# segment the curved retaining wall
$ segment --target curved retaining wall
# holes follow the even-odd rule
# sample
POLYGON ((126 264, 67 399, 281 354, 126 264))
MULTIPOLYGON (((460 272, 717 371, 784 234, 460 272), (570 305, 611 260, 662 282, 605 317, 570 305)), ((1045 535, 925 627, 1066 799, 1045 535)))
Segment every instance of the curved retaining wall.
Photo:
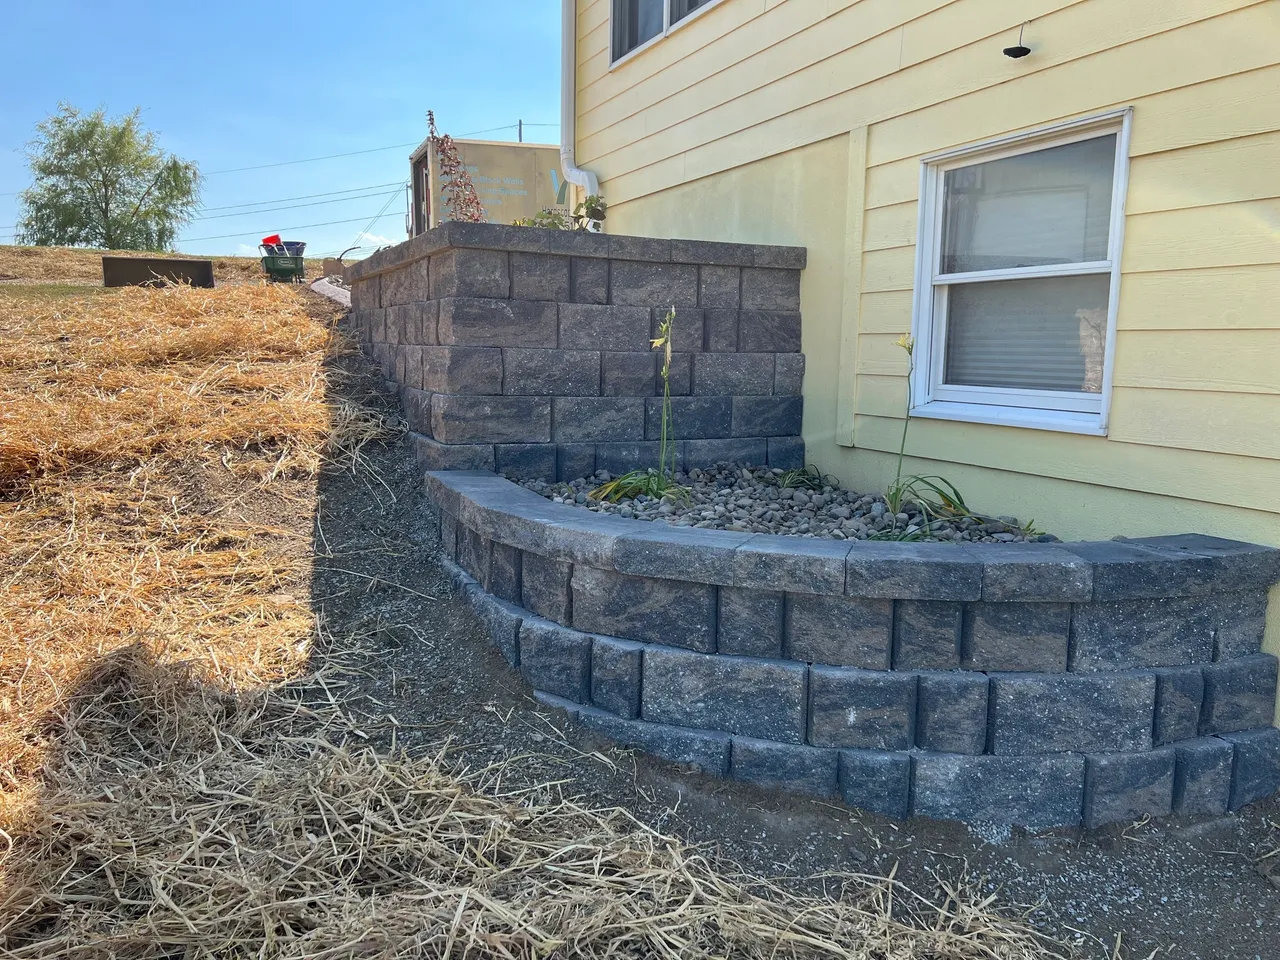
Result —
POLYGON ((1084 823, 1088 827, 1173 812, 1214 815, 1259 799, 1280 788, 1280 730, 1273 728, 1277 674, 1276 658, 1260 653, 1269 587, 1280 578, 1280 550, 1197 535, 1069 544, 973 545, 847 542, 679 528, 604 515, 554 503, 487 472, 428 473, 427 491, 439 508, 443 550, 456 564, 455 579, 502 652, 546 702, 562 707, 583 724, 620 742, 715 774, 843 801, 882 814, 1043 828, 1084 823))

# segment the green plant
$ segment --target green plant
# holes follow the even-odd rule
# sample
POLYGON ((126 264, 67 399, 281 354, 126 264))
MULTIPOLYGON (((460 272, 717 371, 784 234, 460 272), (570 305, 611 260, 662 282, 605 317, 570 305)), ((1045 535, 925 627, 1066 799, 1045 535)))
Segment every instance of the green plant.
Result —
POLYGON ((825 474, 815 465, 810 464, 806 466, 786 471, 776 476, 771 475, 767 477, 765 481, 782 489, 796 489, 821 490, 825 485, 837 489, 840 484, 838 478, 825 474))
POLYGON ((586 231, 590 229, 590 223, 605 220, 608 205, 602 196, 592 195, 579 202, 572 214, 561 208, 546 208, 530 217, 516 219, 511 224, 516 226, 538 227, 548 229, 586 231))
POLYGON ((663 363, 661 371, 664 386, 662 407, 659 464, 657 469, 636 470, 604 483, 589 494, 592 499, 613 502, 642 495, 663 499, 685 501, 689 496, 688 489, 676 482, 676 449, 671 432, 671 412, 670 371, 672 356, 672 337, 676 313, 674 305, 659 325, 657 337, 651 340, 652 348, 663 350, 663 363))

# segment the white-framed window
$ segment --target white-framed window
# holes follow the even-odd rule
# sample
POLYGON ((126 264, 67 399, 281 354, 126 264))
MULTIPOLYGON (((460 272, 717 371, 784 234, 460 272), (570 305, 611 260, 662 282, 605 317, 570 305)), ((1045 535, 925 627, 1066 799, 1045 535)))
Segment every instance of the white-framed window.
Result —
POLYGON ((911 415, 1105 435, 1109 406, 1127 183, 1131 111, 1127 109, 926 157, 922 162, 913 328, 915 347, 911 415))
POLYGON ((615 64, 663 37, 692 16, 721 1, 719 0, 611 0, 611 62, 615 64))

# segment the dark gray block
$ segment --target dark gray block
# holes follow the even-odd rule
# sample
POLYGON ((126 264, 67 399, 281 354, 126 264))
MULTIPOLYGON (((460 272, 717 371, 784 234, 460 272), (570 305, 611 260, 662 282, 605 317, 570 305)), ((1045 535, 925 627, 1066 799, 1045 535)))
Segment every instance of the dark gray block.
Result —
POLYGON ((536 689, 582 704, 589 703, 592 639, 585 634, 544 621, 525 619, 522 624, 519 637, 519 661, 521 671, 528 683, 536 689))
POLYGON ((643 646, 635 642, 603 637, 594 637, 592 647, 591 700, 594 705, 628 719, 639 717, 643 646))
POLYGON ((962 671, 949 672, 926 672, 919 675, 916 724, 916 745, 921 749, 935 752, 976 755, 984 752, 988 733, 988 714, 989 680, 985 675, 962 671))
POLYGON ((988 601, 1061 602, 1088 602, 1092 597, 1092 568, 1089 563, 1060 547, 1052 544, 1023 543, 998 546, 991 549, 980 548, 983 562, 983 599, 988 601))
POLYGON ((516 252, 511 252, 510 259, 511 296, 514 299, 560 302, 569 301, 571 292, 570 277, 570 262, 569 257, 516 252))
POLYGON ((1213 657, 1216 622, 1206 611, 1204 598, 1172 597, 1098 602, 1078 605, 1073 612, 1071 669, 1077 671, 1120 670, 1142 667, 1183 665, 1210 661, 1213 657))
POLYGON ((793 312, 743 309, 740 314, 738 349, 743 352, 755 352, 798 353, 801 348, 801 315, 797 312, 793 312))
POLYGON ((906 819, 910 813, 911 757, 907 753, 855 750, 841 750, 839 756, 839 784, 841 795, 846 803, 857 808, 896 819, 906 819))
MULTIPOLYGON (((616 476, 638 469, 657 468, 660 457, 660 443, 656 441, 634 441, 630 442, 603 442, 595 444, 596 456, 596 470, 604 470, 616 476)), ((683 469, 683 457, 681 445, 676 444, 677 468, 683 469)))
POLYGON ((1214 659, 1220 661, 1253 655, 1261 651, 1266 622, 1268 595, 1263 590, 1247 593, 1228 593, 1207 599, 1206 606, 1210 612, 1215 636, 1214 659))
POLYGON ((556 479, 560 481, 569 481, 592 476, 596 469, 596 449, 594 444, 584 443, 580 444, 560 444, 556 446, 556 479))
POLYGON ((1208 596, 1221 593, 1265 590, 1280 579, 1280 550, 1195 534, 1129 540, 1064 544, 1065 548, 1094 564, 1094 600, 1170 596, 1208 596))
POLYGON ((652 397, 657 389, 658 354, 654 353, 624 352, 606 352, 601 354, 601 395, 606 396, 631 396, 652 397))
POLYGON ((785 626, 785 648, 790 658, 819 664, 860 667, 873 670, 888 670, 890 665, 892 616, 892 601, 869 599, 864 600, 818 595, 788 594, 786 603, 785 626))
POLYGON ((499 396, 461 396, 436 393, 432 401, 432 434, 438 441, 448 444, 491 443, 545 443, 551 441, 551 398, 499 396))
POLYGON ((517 605, 522 601, 521 578, 521 569, 522 565, 521 552, 517 548, 494 541, 491 546, 490 566, 488 576, 482 581, 487 591, 500 599, 517 605))
POLYGON ((696 307, 698 302, 698 267, 691 265, 614 260, 611 264, 610 292, 612 303, 650 306, 696 307))
POLYGON ((686 468, 705 467, 721 463, 734 463, 746 465, 756 465, 763 464, 767 458, 768 449, 766 439, 712 439, 688 440, 684 445, 686 468))
POLYGON ((731 750, 731 776, 737 780, 771 788, 821 797, 836 796, 838 788, 838 751, 734 736, 731 750))
POLYGON ((852 544, 833 540, 763 535, 754 538, 737 551, 735 585, 752 589, 769 589, 800 593, 816 593, 842 595, 845 581, 845 562, 852 544))
POLYGON ((732 435, 740 437, 771 437, 798 436, 801 432, 803 416, 803 398, 798 396, 779 397, 735 397, 732 401, 732 435))
POLYGON ((739 313, 737 309, 724 309, 710 308, 703 311, 704 347, 705 352, 736 352, 738 348, 738 321, 739 313))
MULTIPOLYGON (((669 375, 670 392, 672 396, 686 396, 694 393, 692 384, 693 354, 673 354, 669 375)), ((663 388, 663 382, 660 374, 661 366, 657 367, 658 373, 655 378, 655 393, 661 395, 663 388)))
MULTIPOLYGON (((692 396, 694 397, 671 397, 671 422, 668 427, 668 439, 679 437, 683 440, 725 438, 730 437, 734 407, 738 401, 725 397, 692 396)), ((663 401, 662 397, 650 397, 646 402, 645 439, 655 440, 661 438, 663 401)))
POLYGON ((1205 686, 1200 728, 1201 735, 1222 734, 1272 725, 1274 719, 1277 682, 1277 659, 1269 654, 1259 654, 1208 665, 1204 669, 1205 686))
POLYGON ((446 345, 553 348, 557 346, 557 304, 548 302, 492 299, 451 298, 440 300, 438 334, 439 343, 446 345))
POLYGON ((917 678, 915 674, 845 669, 816 666, 810 669, 809 692, 809 725, 808 742, 815 746, 878 750, 907 750, 913 746, 916 711, 917 678))
POLYGON ((380 306, 380 276, 374 276, 351 285, 351 303, 353 311, 367 311, 380 306))
POLYGON ((894 640, 893 669, 947 670, 959 668, 960 664, 963 605, 957 602, 918 600, 899 600, 894 605, 894 640))
POLYGON ((580 397, 594 397, 600 394, 601 366, 601 355, 598 351, 550 349, 506 348, 501 351, 503 371, 502 392, 509 395, 580 397))
POLYGON ((401 403, 406 422, 410 430, 429 436, 432 428, 431 419, 431 393, 411 387, 401 387, 400 394, 401 403))
POLYGON ((431 298, 465 297, 507 298, 510 293, 510 279, 508 255, 505 251, 454 248, 445 250, 432 256, 430 262, 431 298))
POLYGON ((1154 742, 1159 745, 1196 737, 1198 733, 1200 714, 1204 691, 1204 676, 1200 666, 1187 667, 1160 668, 1153 671, 1157 679, 1154 742))
POLYGON ((966 609, 961 665, 969 669, 988 671, 1035 671, 1048 673, 1066 671, 1068 658, 1068 639, 1071 616, 1071 605, 1054 603, 976 603, 966 609))
POLYGON ((803 468, 806 462, 804 440, 799 437, 790 437, 778 438, 768 438, 767 445, 767 466, 772 469, 790 470, 803 468))
POLYGON ((1251 803, 1267 798, 1280 789, 1280 729, 1268 726, 1262 729, 1226 734, 1221 738, 1233 745, 1235 751, 1229 809, 1235 811, 1251 803))
POLYGON ((566 625, 570 623, 571 605, 570 580, 573 568, 572 564, 547 558, 536 553, 524 552, 522 559, 522 606, 545 618, 566 625))
MULTIPOLYGON (((685 307, 677 309, 672 324, 672 347, 674 352, 689 353, 698 353, 704 350, 703 310, 696 308, 685 307)), ((651 339, 655 340, 659 338, 659 327, 670 311, 670 306, 653 307, 651 314, 651 339)))
POLYGON ((1155 676, 1149 673, 1060 675, 1013 674, 996 675, 991 678, 990 703, 991 751, 1001 755, 1024 755, 1066 752, 1090 753, 1151 750, 1155 699, 1155 676))
POLYGON ((710 654, 698 654, 665 647, 650 647, 645 651, 642 690, 642 715, 646 720, 680 726, 707 729, 788 743, 803 743, 805 729, 805 707, 806 669, 802 664, 710 654))
POLYGON ((740 304, 740 294, 741 272, 739 267, 704 265, 699 267, 699 306, 706 308, 728 308, 736 311, 740 304))
POLYGON ((553 444, 498 444, 494 446, 497 473, 516 479, 536 479, 551 480, 556 478, 557 446, 553 444))
POLYGON ((735 580, 735 551, 750 540, 752 535, 744 532, 681 528, 662 523, 635 523, 626 534, 617 538, 613 551, 613 567, 620 573, 636 576, 730 586, 735 580))
POLYGON ((562 304, 559 309, 559 346, 565 348, 616 351, 646 352, 650 350, 650 310, 646 307, 601 305, 562 304))
POLYGON ((800 272, 794 270, 763 268, 745 268, 742 272, 742 291, 741 306, 744 310, 797 311, 801 310, 800 297, 800 272))
POLYGON ((643 721, 627 720, 606 712, 584 707, 578 714, 578 720, 585 726, 625 747, 636 748, 671 762, 693 766, 702 772, 717 776, 728 776, 731 745, 731 736, 717 731, 695 730, 643 721))
POLYGON ((1227 811, 1230 799, 1235 752, 1233 743, 1214 737, 1181 741, 1173 746, 1177 759, 1175 771, 1173 811, 1182 815, 1221 815, 1227 811))
POLYGON ((458 522, 454 515, 441 509, 440 514, 440 533, 441 549, 444 556, 451 560, 456 561, 457 557, 457 542, 458 522))
POLYGON ((716 396, 767 396, 772 394, 775 374, 774 355, 770 353, 705 353, 693 355, 693 375, 692 392, 697 395, 716 396))
POLYGON ((519 607, 487 594, 476 584, 468 595, 473 609, 483 622, 489 637, 509 664, 514 667, 519 667, 519 648, 518 641, 520 629, 526 614, 519 607))
POLYGON ((782 655, 783 615, 783 594, 775 591, 738 589, 730 587, 722 587, 719 592, 717 649, 719 653, 745 656, 778 658, 782 655))
POLYGON ((578 720, 582 711, 591 709, 568 699, 534 689, 532 693, 534 698, 541 706, 562 711, 567 714, 570 720, 578 720))
POLYGON ((978 826, 1019 826, 1032 830, 1078 825, 1081 821, 1084 794, 1085 760, 1083 756, 1067 754, 1052 756, 966 756, 924 753, 914 757, 913 792, 914 815, 941 820, 958 820, 978 826))
POLYGON ((645 261, 655 263, 672 263, 672 241, 668 239, 620 235, 609 236, 609 256, 615 260, 645 261))
POLYGON ((609 264, 607 259, 581 258, 576 257, 572 259, 571 272, 572 300, 577 303, 608 304, 609 264))
POLYGON ((554 402, 554 432, 557 442, 576 442, 599 441, 611 442, 645 440, 645 399, 636 397, 555 397, 554 402))
POLYGON ((850 596, 904 599, 953 600, 977 600, 982 592, 982 565, 974 550, 956 545, 937 543, 866 542, 860 541, 853 544, 846 562, 846 593, 850 596))
POLYGON ((482 585, 486 585, 489 578, 492 542, 476 530, 460 525, 458 529, 458 563, 466 573, 482 585))
POLYGON ((802 394, 803 382, 806 362, 803 354, 796 353, 778 355, 775 359, 775 371, 774 394, 780 396, 798 396, 802 394))
POLYGON ((1170 747, 1149 752, 1105 754, 1087 757, 1084 810, 1084 825, 1091 830, 1107 824, 1133 822, 1145 816, 1166 816, 1172 811, 1176 752, 1170 747))
POLYGON ((580 566, 575 568, 572 580, 574 626, 582 630, 634 640, 668 644, 695 650, 711 651, 715 649, 716 592, 714 587, 677 581, 628 576, 580 566))
POLYGON ((431 299, 429 265, 426 259, 407 265, 400 269, 383 274, 381 278, 381 306, 386 307, 431 299))

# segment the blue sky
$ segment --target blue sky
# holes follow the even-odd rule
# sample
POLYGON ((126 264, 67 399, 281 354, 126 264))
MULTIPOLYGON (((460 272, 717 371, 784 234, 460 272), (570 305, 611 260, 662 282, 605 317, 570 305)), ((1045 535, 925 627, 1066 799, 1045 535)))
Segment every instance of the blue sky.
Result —
MULTIPOLYGON (((0 86, 0 243, 9 243, 19 210, 15 193, 30 183, 22 151, 37 123, 63 99, 85 110, 103 105, 112 116, 140 106, 145 124, 158 134, 163 148, 197 164, 206 175, 201 216, 184 230, 178 249, 193 254, 256 253, 257 238, 286 228, 341 220, 352 222, 285 231, 289 238, 308 241, 308 255, 331 254, 354 243, 367 222, 389 201, 388 215, 372 224, 365 245, 404 238, 403 189, 411 146, 316 162, 224 173, 220 171, 419 142, 426 136, 426 110, 434 109, 441 129, 456 136, 517 123, 553 124, 559 121, 560 4, 554 0, 374 0, 367 2, 280 4, 234 0, 206 3, 142 0, 42 0, 6 5, 0 52, 7 79, 0 86), (328 196, 293 199, 363 187, 340 202, 246 215, 230 206, 284 199, 262 208, 333 200, 328 196)), ((526 141, 557 143, 557 125, 526 128, 526 141)), ((515 128, 484 133, 482 139, 515 139, 515 128)))

